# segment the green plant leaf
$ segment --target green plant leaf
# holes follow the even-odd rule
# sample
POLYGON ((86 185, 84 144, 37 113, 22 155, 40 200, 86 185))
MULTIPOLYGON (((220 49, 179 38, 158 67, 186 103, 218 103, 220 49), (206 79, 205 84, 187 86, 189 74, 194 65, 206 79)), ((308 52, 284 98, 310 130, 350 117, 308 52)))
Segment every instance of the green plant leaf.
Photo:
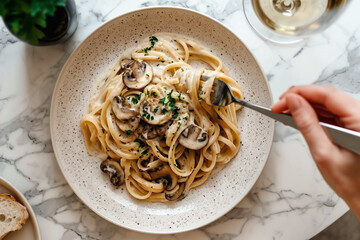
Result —
POLYGON ((14 7, 14 14, 17 9, 19 11, 15 13, 18 14, 23 14, 21 13, 28 15, 30 11, 30 6, 28 1, 17 0, 18 4, 18 8, 14 7))
POLYGON ((55 12, 57 6, 65 6, 66 2, 66 0, 33 0, 30 5, 30 12, 31 16, 34 16, 40 13, 44 15, 48 15, 53 16, 55 12))
POLYGON ((38 15, 34 17, 34 22, 38 25, 44 28, 46 28, 46 15, 38 14, 38 15))
POLYGON ((67 1, 69 0, 58 0, 56 1, 57 3, 56 2, 57 6, 65 6, 67 1))
POLYGON ((20 25, 19 21, 12 21, 9 25, 11 28, 13 32, 13 33, 17 34, 18 33, 20 29, 20 25))
POLYGON ((18 34, 20 38, 21 39, 25 40, 32 44, 38 44, 38 39, 40 39, 46 35, 36 26, 36 19, 28 15, 24 21, 22 26, 18 34))
POLYGON ((0 1, 0 17, 1 15, 4 19, 6 16, 7 12, 6 5, 6 1, 0 1))
POLYGON ((56 8, 57 7, 50 3, 53 1, 32 1, 32 2, 30 6, 30 13, 32 17, 36 16, 37 14, 41 13, 45 15, 53 15, 55 11, 56 8))
POLYGON ((46 28, 46 20, 47 16, 53 16, 55 13, 57 7, 66 5, 67 0, 0 0, 0 16, 2 16, 7 25, 13 33, 19 36, 19 38, 27 41, 33 44, 37 44, 39 39, 40 39, 46 35, 38 27, 46 28))

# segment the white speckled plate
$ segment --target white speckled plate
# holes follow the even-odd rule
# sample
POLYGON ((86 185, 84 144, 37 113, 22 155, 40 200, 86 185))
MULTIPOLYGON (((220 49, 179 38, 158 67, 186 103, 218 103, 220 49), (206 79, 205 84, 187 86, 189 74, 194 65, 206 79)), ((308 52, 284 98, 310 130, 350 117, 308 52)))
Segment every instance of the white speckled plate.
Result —
POLYGON ((21 240, 25 239, 30 240, 41 240, 41 237, 38 223, 34 212, 31 206, 27 200, 19 190, 18 190, 11 184, 7 181, 1 177, 0 178, 0 193, 5 193, 10 194, 18 201, 24 206, 25 206, 29 214, 29 218, 20 230, 12 232, 6 235, 5 239, 8 240, 21 240))
POLYGON ((135 45, 139 41, 158 32, 168 32, 186 35, 199 41, 212 50, 214 54, 220 57, 234 79, 237 79, 248 101, 266 106, 272 104, 272 98, 267 81, 260 67, 246 46, 228 29, 216 20, 190 10, 168 7, 142 9, 125 14, 105 24, 90 35, 74 52, 65 64, 57 82, 52 100, 51 113, 51 134, 54 151, 60 167, 69 184, 80 199, 99 215, 113 223, 132 230, 151 233, 173 233, 191 230, 205 225, 224 215, 245 197, 259 176, 266 162, 272 142, 274 127, 274 122, 246 108, 239 112, 238 124, 241 130, 243 144, 238 154, 223 170, 209 178, 205 184, 190 191, 189 195, 181 201, 169 204, 144 202, 133 199, 124 188, 114 189, 107 178, 99 169, 100 160, 87 154, 80 128, 80 118, 87 110, 92 87, 99 78, 112 67, 125 50, 135 45))

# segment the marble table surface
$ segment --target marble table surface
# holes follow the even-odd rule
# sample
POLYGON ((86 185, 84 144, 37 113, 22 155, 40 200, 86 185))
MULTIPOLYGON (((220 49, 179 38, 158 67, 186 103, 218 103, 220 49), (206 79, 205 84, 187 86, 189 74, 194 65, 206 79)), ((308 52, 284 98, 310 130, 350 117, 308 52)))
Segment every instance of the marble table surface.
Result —
POLYGON ((351 5, 337 21, 325 31, 297 44, 289 46, 274 45, 259 38, 251 29, 245 19, 241 0, 140 0, 124 1, 76 0, 79 19, 79 26, 73 37, 64 44, 48 47, 34 47, 24 44, 9 34, 1 20, 0 25, 0 175, 19 189, 29 201, 35 211, 43 240, 74 239, 196 239, 203 240, 218 239, 309 239, 343 215, 348 209, 344 202, 334 193, 324 181, 313 162, 303 138, 298 132, 280 124, 276 124, 275 137, 266 167, 248 196, 231 211, 218 220, 200 229, 174 235, 154 235, 135 232, 114 225, 99 217, 81 202, 66 182, 55 159, 50 138, 49 121, 51 96, 59 73, 66 60, 79 43, 102 24, 123 13, 143 7, 163 5, 190 8, 206 14, 220 21, 232 30, 248 47, 256 57, 266 74, 275 100, 289 87, 293 85, 314 83, 332 85, 360 99, 360 21, 356 21, 360 8, 360 1, 352 1, 351 5))

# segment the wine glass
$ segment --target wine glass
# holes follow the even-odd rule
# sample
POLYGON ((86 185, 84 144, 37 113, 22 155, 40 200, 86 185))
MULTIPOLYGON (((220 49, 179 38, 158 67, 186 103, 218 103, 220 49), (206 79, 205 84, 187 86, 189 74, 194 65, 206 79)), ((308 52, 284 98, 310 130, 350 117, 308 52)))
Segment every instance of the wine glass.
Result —
POLYGON ((301 41, 310 35, 322 31, 331 25, 345 8, 352 0, 243 0, 243 4, 245 15, 252 28, 262 37, 269 41, 282 44, 286 43, 289 44, 301 41))

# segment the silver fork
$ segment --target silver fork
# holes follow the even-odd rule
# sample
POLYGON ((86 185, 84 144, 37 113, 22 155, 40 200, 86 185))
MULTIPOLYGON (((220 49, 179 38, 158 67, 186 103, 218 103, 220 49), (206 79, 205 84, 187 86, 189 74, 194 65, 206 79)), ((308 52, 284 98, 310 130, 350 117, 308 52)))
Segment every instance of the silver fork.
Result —
MULTIPOLYGON (((298 129, 291 115, 286 114, 282 113, 275 113, 271 111, 271 109, 261 106, 250 103, 239 99, 234 96, 230 86, 223 81, 218 79, 215 79, 212 89, 211 100, 212 104, 218 106, 222 107, 230 104, 233 102, 238 103, 243 106, 249 108, 267 116, 285 124, 294 128, 298 129)), ((360 155, 360 132, 358 132, 337 126, 329 124, 322 122, 318 123, 325 129, 331 137, 334 143, 343 147, 360 155)))

